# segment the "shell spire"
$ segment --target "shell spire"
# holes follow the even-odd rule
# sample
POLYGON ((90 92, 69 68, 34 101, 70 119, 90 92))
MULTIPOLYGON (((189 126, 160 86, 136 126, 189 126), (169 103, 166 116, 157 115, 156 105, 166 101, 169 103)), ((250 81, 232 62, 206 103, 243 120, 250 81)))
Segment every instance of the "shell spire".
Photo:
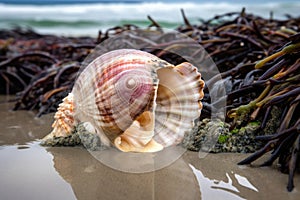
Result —
POLYGON ((48 139, 52 137, 66 137, 72 134, 76 124, 75 122, 74 115, 74 100, 73 102, 74 97, 72 93, 69 93, 67 97, 65 97, 59 105, 57 111, 54 116, 54 121, 52 125, 53 131, 48 135, 43 139, 48 139))

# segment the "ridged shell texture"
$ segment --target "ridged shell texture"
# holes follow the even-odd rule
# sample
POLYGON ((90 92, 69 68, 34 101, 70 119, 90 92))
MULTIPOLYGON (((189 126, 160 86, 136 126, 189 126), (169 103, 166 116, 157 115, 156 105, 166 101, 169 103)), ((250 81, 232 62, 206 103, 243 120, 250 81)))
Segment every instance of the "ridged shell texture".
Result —
POLYGON ((194 124, 194 120, 200 116, 202 105, 200 101, 203 97, 203 91, 204 83, 201 79, 201 76, 196 67, 191 64, 186 62, 176 66, 170 64, 151 54, 142 51, 130 49, 122 49, 109 52, 97 58, 82 71, 75 83, 72 92, 74 108, 74 121, 79 122, 89 122, 94 126, 102 141, 108 144, 113 144, 119 149, 123 151, 148 152, 158 151, 166 147, 180 143, 182 141, 185 131, 190 130, 194 124))

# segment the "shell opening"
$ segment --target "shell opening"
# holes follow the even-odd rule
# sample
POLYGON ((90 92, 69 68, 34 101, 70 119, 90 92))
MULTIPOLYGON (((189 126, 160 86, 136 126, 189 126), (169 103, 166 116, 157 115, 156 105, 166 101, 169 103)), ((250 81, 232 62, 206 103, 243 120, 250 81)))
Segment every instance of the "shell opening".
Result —
POLYGON ((127 152, 154 152, 159 151, 163 149, 163 146, 159 144, 153 139, 152 140, 154 133, 154 115, 153 113, 149 111, 145 111, 140 116, 139 115, 129 128, 125 130, 125 132, 114 140, 114 143, 116 147, 122 151, 127 152))

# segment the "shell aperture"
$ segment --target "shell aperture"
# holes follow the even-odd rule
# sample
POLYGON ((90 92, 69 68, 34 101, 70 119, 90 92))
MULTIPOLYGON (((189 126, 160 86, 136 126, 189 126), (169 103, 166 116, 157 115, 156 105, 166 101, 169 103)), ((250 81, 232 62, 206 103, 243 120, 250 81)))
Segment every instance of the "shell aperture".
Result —
POLYGON ((80 122, 88 122, 93 125, 102 142, 107 145, 112 145, 124 152, 154 152, 159 151, 166 147, 180 143, 184 137, 184 132, 192 128, 194 120, 199 117, 202 106, 200 101, 203 97, 203 91, 204 83, 201 79, 201 76, 196 67, 191 64, 186 62, 176 66, 172 65, 149 53, 137 50, 129 49, 122 49, 109 52, 97 58, 86 67, 81 73, 75 83, 71 93, 64 100, 58 109, 53 126, 53 130, 47 138, 52 137, 61 137, 70 135, 75 126, 80 122), (73 114, 73 120, 65 120, 64 115, 71 119, 73 114), (72 112, 67 109, 72 107, 72 112))

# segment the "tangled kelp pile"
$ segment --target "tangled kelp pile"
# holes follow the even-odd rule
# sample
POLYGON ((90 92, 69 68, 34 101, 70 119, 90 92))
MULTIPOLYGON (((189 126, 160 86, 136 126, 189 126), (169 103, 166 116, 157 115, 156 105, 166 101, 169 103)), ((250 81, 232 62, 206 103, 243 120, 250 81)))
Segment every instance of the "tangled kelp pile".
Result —
POLYGON ((7 94, 14 94, 21 91, 17 97, 18 101, 16 104, 15 109, 39 110, 38 116, 55 111, 59 101, 66 95, 71 88, 82 61, 90 52, 96 46, 94 38, 69 38, 50 35, 41 35, 31 30, 25 30, 18 28, 8 31, 4 30, 0 31, 0 83, 1 85, 0 92, 7 94))
MULTIPOLYGON (((239 164, 249 164, 267 152, 272 151, 271 158, 261 165, 270 165, 278 158, 282 172, 289 172, 288 191, 293 190, 293 176, 300 159, 298 154, 300 137, 299 113, 300 85, 300 18, 294 18, 288 15, 286 20, 266 19, 249 14, 242 10, 242 12, 227 13, 202 22, 196 25, 191 25, 182 10, 184 24, 176 29, 201 44, 215 62, 222 76, 222 81, 215 76, 205 80, 206 84, 202 115, 200 120, 211 117, 212 112, 221 101, 226 101, 226 107, 227 113, 225 121, 229 124, 228 129, 231 135, 238 133, 251 123, 259 124, 259 128, 255 129, 256 139, 266 142, 262 148, 239 164), (209 89, 217 85, 221 81, 226 87, 227 95, 218 101, 212 102, 209 89)), ((38 110, 38 116, 55 111, 62 98, 70 91, 80 66, 85 64, 85 57, 100 43, 122 32, 142 29, 133 25, 111 28, 104 33, 100 32, 98 38, 71 38, 49 35, 40 35, 31 30, 16 29, 9 31, 0 31, 0 92, 8 94, 18 93, 15 109, 31 109, 38 110)), ((157 21, 149 17, 150 24, 146 31, 150 34, 146 37, 129 34, 119 42, 115 41, 114 45, 122 45, 126 43, 126 47, 138 48, 131 41, 132 37, 141 42, 139 48, 156 55, 174 64, 180 63, 183 59, 169 52, 170 50, 181 48, 181 44, 186 43, 184 39, 174 37, 172 42, 165 42, 164 38, 170 34, 164 31, 157 21)), ((199 57, 199 51, 193 50, 191 59, 206 59, 199 57)), ((228 136, 221 135, 220 143, 228 141, 228 136)))

